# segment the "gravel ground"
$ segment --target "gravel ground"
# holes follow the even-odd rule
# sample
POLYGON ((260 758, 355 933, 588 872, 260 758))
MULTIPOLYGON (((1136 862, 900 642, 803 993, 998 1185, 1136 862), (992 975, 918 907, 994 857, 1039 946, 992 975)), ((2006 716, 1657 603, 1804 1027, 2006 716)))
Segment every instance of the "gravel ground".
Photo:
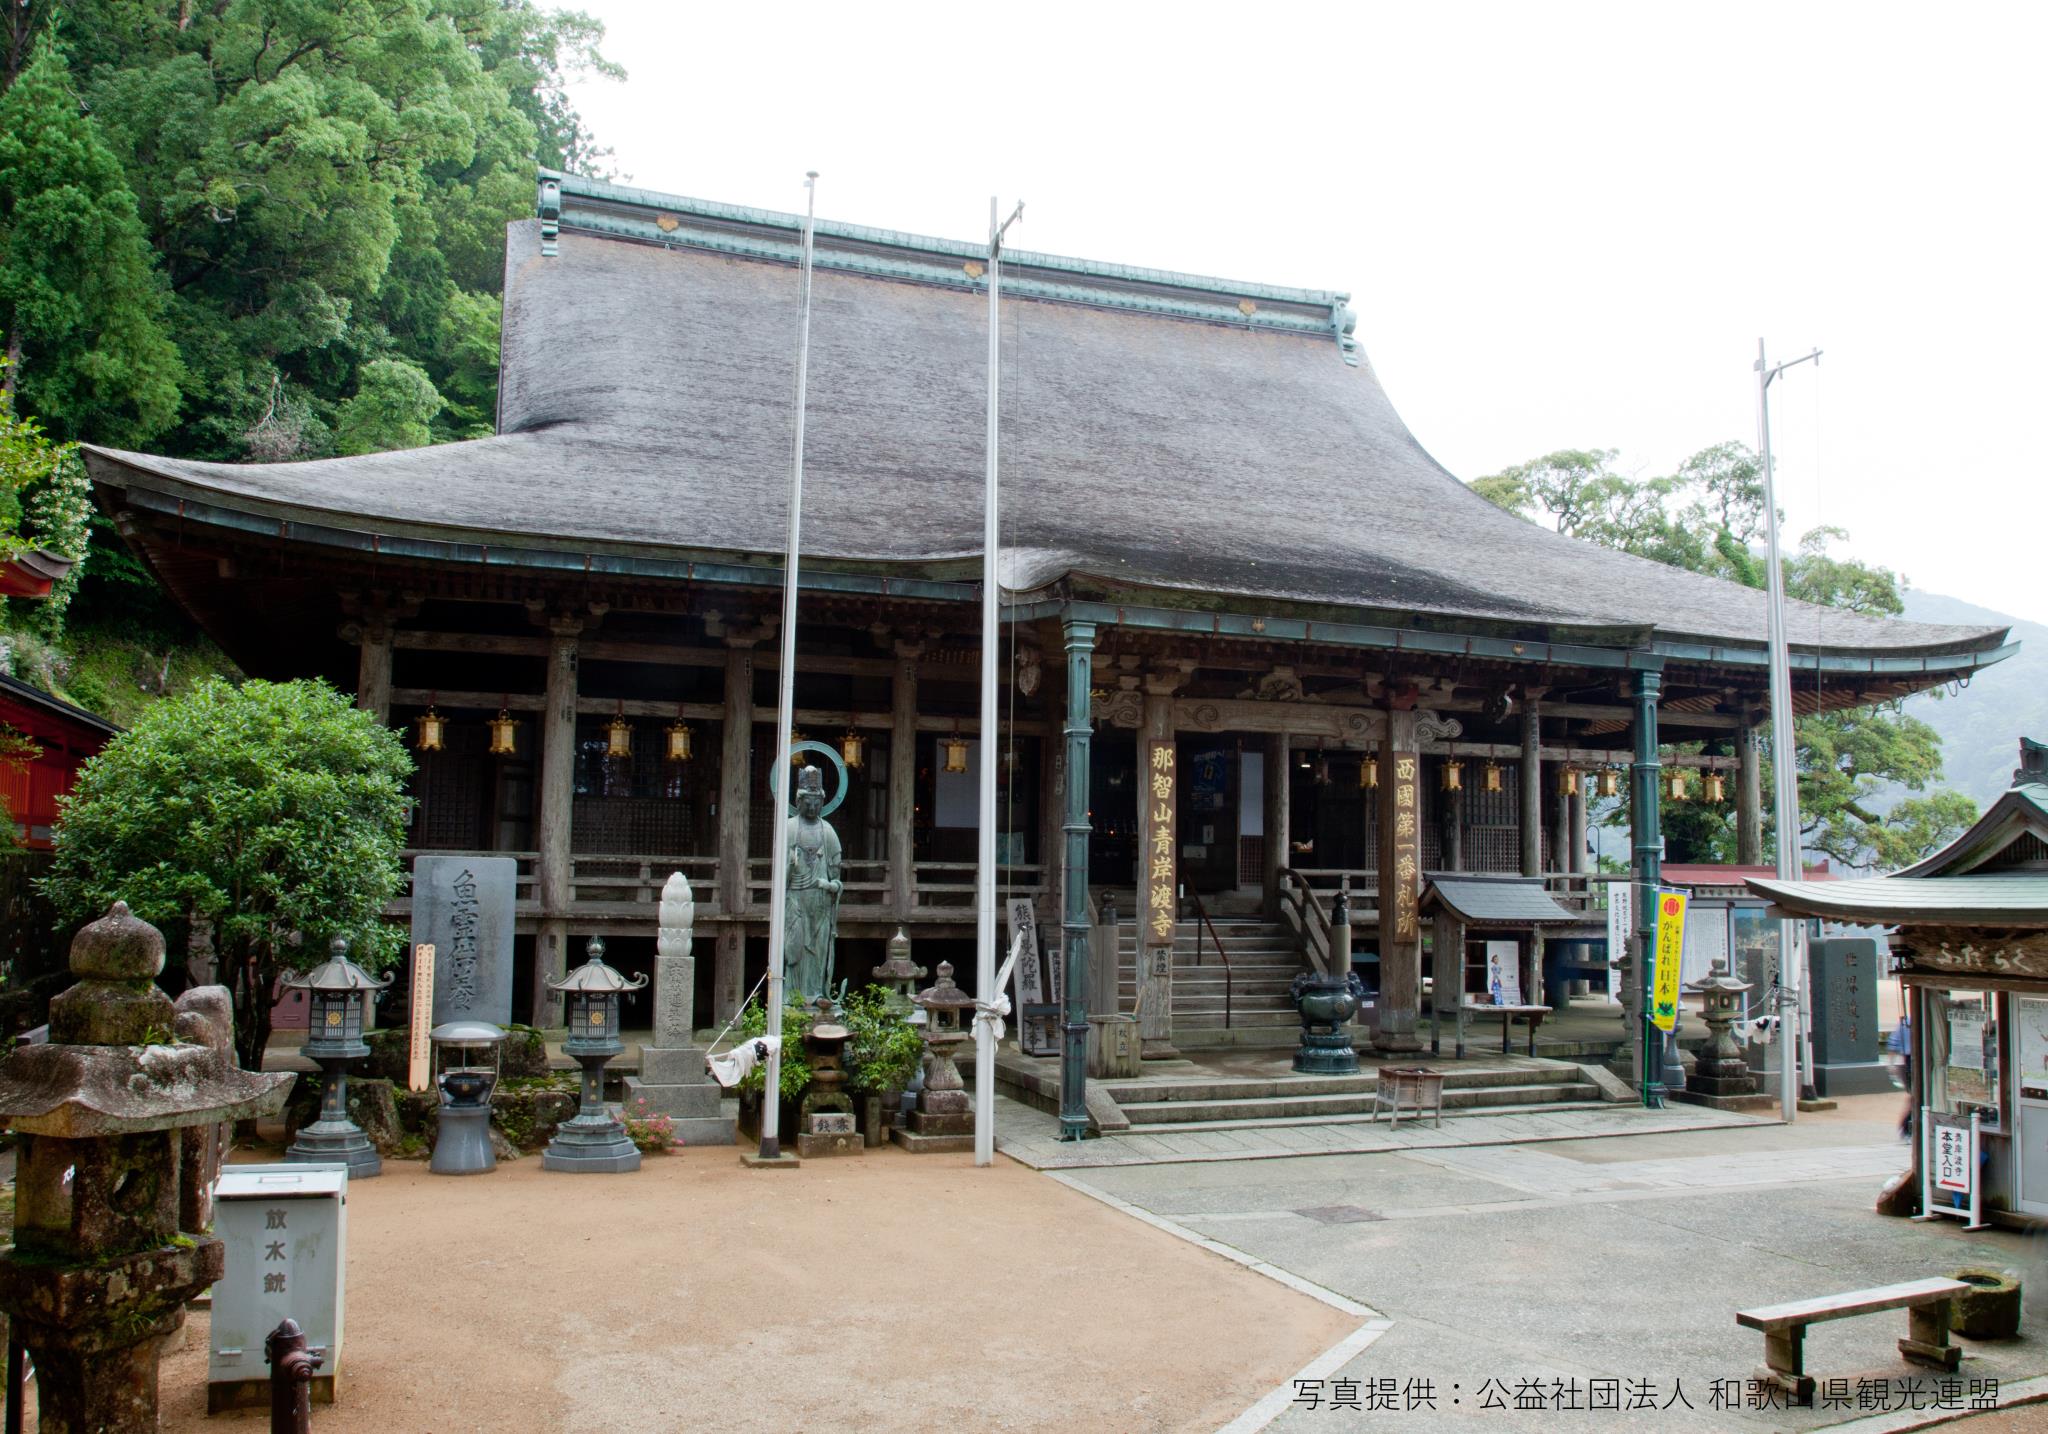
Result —
MULTIPOLYGON (((1184 1430, 1222 1425, 1357 1326, 1358 1321, 1005 1160, 978 1172, 967 1155, 916 1157, 888 1148, 784 1172, 743 1170, 734 1150, 705 1148, 649 1159, 639 1174, 612 1178, 550 1174, 531 1156, 478 1180, 431 1177, 420 1164, 398 1162, 350 1191, 347 1325, 341 1403, 314 1407, 319 1434, 446 1434, 450 1431, 910 1430, 1184 1430)), ((192 1314, 187 1342, 163 1361, 163 1428, 173 1431, 262 1429, 265 1413, 205 1416, 206 1314, 192 1314)))

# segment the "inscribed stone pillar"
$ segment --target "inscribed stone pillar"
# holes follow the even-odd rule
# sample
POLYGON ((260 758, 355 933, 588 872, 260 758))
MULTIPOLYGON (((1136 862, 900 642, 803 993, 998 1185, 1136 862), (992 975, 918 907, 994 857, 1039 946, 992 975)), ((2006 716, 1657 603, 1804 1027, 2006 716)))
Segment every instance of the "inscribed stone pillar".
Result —
POLYGON ((359 649, 359 669, 355 706, 376 716, 380 722, 388 723, 390 714, 390 696, 392 684, 392 635, 389 625, 383 622, 365 622, 357 626, 359 649))
POLYGON ((1063 619, 1067 679, 1064 763, 1067 771, 1062 886, 1062 929, 1065 976, 1062 991, 1064 1009, 1060 1097, 1060 1133, 1063 1140, 1084 1139, 1088 1123, 1086 1108, 1086 1054, 1088 1027, 1083 1000, 1089 977, 1089 798, 1092 731, 1091 670, 1096 624, 1068 617, 1063 619))
POLYGON ((1264 754, 1263 814, 1264 838, 1264 905, 1267 920, 1280 920, 1280 873, 1291 865, 1291 798, 1290 737, 1285 731, 1268 734, 1264 754))
POLYGON ((1170 1056, 1172 1035, 1173 952, 1178 913, 1177 844, 1178 779, 1173 702, 1170 693, 1160 693, 1149 679, 1136 751, 1141 774, 1139 836, 1138 924, 1140 1012, 1140 1032, 1147 1056, 1170 1056))
POLYGON ((914 831, 918 686, 918 660, 923 647, 899 642, 895 647, 897 662, 893 683, 888 804, 888 856, 889 904, 892 914, 900 920, 910 916, 915 904, 914 831))
POLYGON ((549 656, 541 721, 541 755, 536 885, 542 920, 536 935, 532 988, 532 1023, 542 1027, 558 1025, 559 1000, 546 983, 566 976, 568 964, 568 918, 572 892, 572 824, 577 703, 578 638, 583 624, 577 618, 559 617, 550 622, 549 656))
POLYGON ((1521 874, 1526 877, 1540 875, 1542 870, 1542 802, 1541 725, 1538 704, 1532 697, 1523 706, 1521 722, 1520 794, 1519 811, 1521 847, 1521 874))
POLYGON ((1762 840, 1763 830, 1759 739, 1760 728, 1746 723, 1736 730, 1736 745, 1738 761, 1736 780, 1736 860, 1739 865, 1763 865, 1762 840))
POLYGON ((639 1118, 668 1115, 680 1140, 693 1145, 734 1143, 734 1116, 724 1114, 720 1089, 707 1074, 704 1049, 695 1044, 694 900, 686 877, 677 871, 664 884, 659 910, 653 997, 653 1041, 639 1048, 639 1072, 623 1077, 626 1114, 639 1118))
POLYGON ((1421 770, 1416 711, 1388 711, 1387 737, 1379 752, 1378 906, 1380 991, 1378 995, 1376 1049, 1385 1054, 1407 1054, 1419 1050, 1418 1018, 1421 949, 1419 903, 1421 888, 1420 852, 1421 770))
POLYGON ((742 920, 748 908, 748 850, 751 786, 750 766, 753 729, 754 656, 751 641, 728 639, 725 670, 718 819, 718 901, 726 920, 720 929, 714 955, 713 990, 714 1018, 722 1024, 738 1011, 744 988, 745 925, 742 920))

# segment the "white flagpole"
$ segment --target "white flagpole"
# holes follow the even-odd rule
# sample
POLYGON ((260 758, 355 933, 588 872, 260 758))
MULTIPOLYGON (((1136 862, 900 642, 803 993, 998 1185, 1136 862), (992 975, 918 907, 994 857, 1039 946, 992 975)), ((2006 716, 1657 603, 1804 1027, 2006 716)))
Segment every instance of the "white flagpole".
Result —
MULTIPOLYGON (((998 224, 998 200, 990 197, 988 356, 982 622, 981 710, 978 779, 979 839, 977 859, 976 996, 985 1003, 998 999, 995 924, 997 872, 995 853, 998 747, 997 665, 998 657, 998 489, 1000 330, 999 320, 1000 250, 1003 235, 1022 213, 1021 202, 1008 221, 998 224)), ((993 1164, 995 1040, 989 1022, 977 1020, 975 1062, 975 1165, 993 1164)))
POLYGON ((759 1159, 779 1160, 779 1101, 784 990, 783 968, 785 947, 788 852, 784 849, 791 792, 793 706, 805 436, 805 419, 811 304, 816 171, 806 173, 807 210, 802 237, 800 275, 800 315, 792 470, 787 525, 779 680, 775 778, 776 814, 771 886, 766 1018, 768 1034, 778 1041, 766 1064, 759 1159))

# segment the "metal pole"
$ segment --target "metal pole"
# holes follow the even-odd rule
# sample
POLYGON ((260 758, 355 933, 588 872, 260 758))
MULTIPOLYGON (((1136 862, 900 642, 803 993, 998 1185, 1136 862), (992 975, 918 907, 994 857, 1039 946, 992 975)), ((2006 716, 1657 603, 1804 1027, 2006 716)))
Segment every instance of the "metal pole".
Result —
MULTIPOLYGON (((995 857, 997 742, 998 583, 1000 311, 1000 252, 1003 235, 1022 213, 1021 202, 1009 220, 998 224, 998 199, 992 195, 989 209, 988 362, 985 451, 984 570, 982 593, 982 637, 980 755, 978 772, 977 941, 976 995, 983 1001, 994 1001, 997 964, 995 921, 997 874, 995 857)), ((995 1042, 988 1022, 976 1022, 975 1165, 993 1164, 995 1042)))
POLYGON ((1657 719, 1661 685, 1661 671, 1643 670, 1636 672, 1632 779, 1634 894, 1639 1079, 1642 1103, 1647 1108, 1663 1108, 1664 1093, 1661 1031, 1653 1024, 1653 982, 1657 943, 1658 893, 1661 882, 1660 774, 1657 719))
MULTIPOLYGON (((1768 387, 1778 373, 1797 364, 1818 359, 1820 350, 1772 368, 1767 362, 1764 341, 1760 337, 1757 358, 1759 447, 1766 510, 1769 674, 1774 776, 1775 856, 1777 877, 1785 881, 1799 880, 1801 872, 1796 760, 1788 653, 1784 616, 1785 597, 1768 414, 1768 387)), ((1788 1123, 1795 1118, 1797 1099, 1797 1053, 1804 975, 1796 959, 1794 922, 1787 918, 1779 921, 1780 969, 1781 1115, 1788 1123)))
POLYGON ((806 173, 807 210, 802 239, 800 275, 800 320, 791 485, 788 509, 778 699, 775 781, 771 783, 776 805, 772 865, 767 983, 767 1033, 777 1039, 766 1064, 758 1157, 764 1160, 779 1159, 779 1105, 785 945, 788 865, 786 812, 789 808, 801 523, 805 441, 805 417, 810 326, 816 171, 806 173))

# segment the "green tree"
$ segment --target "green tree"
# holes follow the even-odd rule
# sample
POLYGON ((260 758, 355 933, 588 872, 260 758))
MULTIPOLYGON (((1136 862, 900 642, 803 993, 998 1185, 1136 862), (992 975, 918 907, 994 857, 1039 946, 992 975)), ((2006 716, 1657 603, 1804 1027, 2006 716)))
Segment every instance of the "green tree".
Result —
POLYGON ((59 54, 46 41, 0 97, 0 330, 4 330, 9 364, 4 381, 19 390, 30 410, 63 435, 135 446, 169 427, 179 409, 181 362, 163 326, 165 295, 122 167, 83 108, 59 54))
POLYGON ((403 360, 377 359, 364 365, 359 374, 357 393, 341 405, 334 430, 338 452, 350 454, 423 446, 432 440, 428 424, 445 403, 426 373, 419 366, 403 360))
POLYGON ((145 920, 174 926, 195 916, 209 918, 235 1005, 237 1050, 245 1067, 261 1068, 275 983, 284 972, 317 964, 334 935, 349 937, 355 959, 375 971, 398 955, 398 933, 380 920, 382 907, 399 891, 410 759, 397 735, 322 682, 249 682, 239 687, 217 679, 158 703, 83 768, 75 792, 61 803, 53 866, 42 890, 67 919, 85 920, 118 898, 145 920))
MULTIPOLYGON (((1477 480, 1469 486, 1490 501, 1576 537, 1760 589, 1767 584, 1766 563, 1753 552, 1765 529, 1764 488, 1756 455, 1740 443, 1729 441, 1694 454, 1672 476, 1635 480, 1613 472, 1614 450, 1564 450, 1477 480)), ((1901 700, 1799 718, 1794 725, 1803 847, 1849 866, 1890 869, 1919 860, 1959 834, 1977 815, 1969 797, 1941 787, 1940 738, 1930 725, 1905 715, 1901 700), (1897 788, 1905 791, 1887 809, 1881 802, 1897 788)), ((1895 615, 1903 611, 1903 578, 1888 569, 1831 553, 1831 545, 1848 537, 1839 528, 1817 528, 1784 561, 1786 592, 1795 599, 1858 612, 1895 615)), ((1661 815, 1670 860, 1727 861, 1735 859, 1734 814, 1729 802, 1709 803, 1696 792, 1682 803, 1664 796, 1661 815)), ((1772 789, 1767 749, 1762 788, 1772 789)))

